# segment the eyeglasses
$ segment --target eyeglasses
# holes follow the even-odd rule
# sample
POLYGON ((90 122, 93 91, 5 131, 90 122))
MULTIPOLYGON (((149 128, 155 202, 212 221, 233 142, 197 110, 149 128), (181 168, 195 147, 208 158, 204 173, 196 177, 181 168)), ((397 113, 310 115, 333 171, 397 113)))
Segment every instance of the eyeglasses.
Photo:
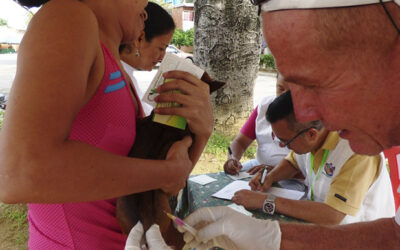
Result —
POLYGON ((263 3, 263 2, 270 1, 268 0, 250 0, 250 2, 254 5, 259 5, 263 3))
POLYGON ((272 131, 272 133, 273 141, 275 138, 279 141, 278 142, 282 144, 282 147, 286 147, 291 143, 298 137, 309 130, 309 129, 313 128, 317 128, 315 127, 310 127, 305 129, 304 129, 300 131, 294 136, 290 139, 285 141, 286 140, 282 140, 277 137, 272 131))
MULTIPOLYGON (((385 12, 387 16, 398 33, 399 34, 400 34, 400 30, 394 21, 388 10, 382 0, 379 1, 385 12)), ((251 0, 251 2, 256 1, 258 0, 251 0)), ((260 0, 259 2, 261 2, 260 0)))
POLYGON ((258 4, 258 16, 260 16, 261 10, 261 4, 270 0, 250 0, 251 4, 255 5, 256 7, 258 4))

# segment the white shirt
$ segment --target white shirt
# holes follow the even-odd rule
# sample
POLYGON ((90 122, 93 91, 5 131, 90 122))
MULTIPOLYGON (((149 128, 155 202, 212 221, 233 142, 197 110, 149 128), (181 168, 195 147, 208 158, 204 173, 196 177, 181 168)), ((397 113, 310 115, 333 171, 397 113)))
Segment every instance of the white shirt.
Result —
POLYGON ((270 123, 266 119, 266 113, 268 108, 270 104, 275 98, 275 96, 269 96, 263 98, 260 102, 257 109, 257 117, 255 123, 255 131, 257 143, 258 147, 257 148, 256 158, 259 163, 268 165, 275 166, 279 164, 281 160, 287 156, 290 151, 288 148, 284 147, 284 148, 280 147, 279 142, 272 139, 272 128, 270 123))
MULTIPOLYGON (((124 69, 131 79, 131 81, 139 99, 142 100, 144 93, 140 88, 138 83, 136 79, 133 74, 137 70, 121 60, 121 62, 123 66, 124 69)), ((148 104, 144 102, 141 102, 143 109, 144 112, 146 116, 150 114, 153 108, 153 107, 148 104)))

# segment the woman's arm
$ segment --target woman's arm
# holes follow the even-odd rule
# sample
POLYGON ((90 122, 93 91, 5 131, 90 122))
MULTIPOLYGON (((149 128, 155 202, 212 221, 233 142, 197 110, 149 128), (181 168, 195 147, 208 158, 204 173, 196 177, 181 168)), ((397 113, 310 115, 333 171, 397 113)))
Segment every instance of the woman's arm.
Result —
POLYGON ((234 139, 231 143, 230 145, 232 152, 232 157, 238 161, 240 161, 240 160, 246 150, 249 146, 254 140, 239 132, 239 133, 234 139))
POLYGON ((43 202, 47 203, 74 202, 100 200, 156 188, 163 188, 168 191, 175 191, 183 187, 192 165, 186 153, 192 140, 188 139, 176 145, 170 150, 167 161, 157 161, 133 159, 112 154, 84 143, 68 140, 72 124, 80 109, 87 103, 103 77, 102 56, 96 19, 91 11, 78 1, 57 1, 45 4, 32 20, 19 49, 17 71, 12 88, 0 138, 0 156, 2 160, 0 167, 0 200, 9 203, 43 202))

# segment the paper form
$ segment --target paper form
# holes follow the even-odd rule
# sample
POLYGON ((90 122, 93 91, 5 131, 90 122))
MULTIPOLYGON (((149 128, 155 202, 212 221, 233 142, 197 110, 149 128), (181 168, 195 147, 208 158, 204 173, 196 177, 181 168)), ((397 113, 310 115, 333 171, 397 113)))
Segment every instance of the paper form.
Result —
POLYGON ((246 189, 247 190, 251 190, 250 185, 249 187, 248 181, 237 180, 232 182, 217 192, 212 195, 213 197, 222 199, 231 200, 234 195, 234 193, 240 190, 246 189))
POLYGON ((253 175, 252 175, 247 172, 239 172, 239 174, 237 175, 231 175, 227 174, 230 178, 234 180, 238 180, 251 177, 255 176, 253 175))
POLYGON ((150 105, 154 108, 156 105, 156 101, 155 103, 154 99, 159 94, 155 91, 158 86, 163 84, 164 78, 162 74, 169 71, 178 70, 187 72, 192 74, 200 79, 204 72, 204 70, 195 65, 189 60, 182 58, 170 53, 166 53, 166 54, 159 67, 158 71, 149 86, 147 90, 142 99, 142 100, 150 105))
POLYGON ((207 175, 200 175, 193 177, 189 178, 190 181, 197 183, 201 185, 205 185, 215 181, 217 181, 217 180, 207 175))
POLYGON ((287 189, 275 187, 270 187, 266 192, 274 195, 278 197, 287 198, 285 199, 299 200, 304 196, 305 192, 294 190, 287 189))

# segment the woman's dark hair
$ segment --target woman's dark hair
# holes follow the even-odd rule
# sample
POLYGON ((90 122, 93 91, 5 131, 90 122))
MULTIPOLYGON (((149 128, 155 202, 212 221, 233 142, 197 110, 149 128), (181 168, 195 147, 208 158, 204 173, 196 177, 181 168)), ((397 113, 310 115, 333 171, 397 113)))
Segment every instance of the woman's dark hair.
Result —
POLYGON ((29 7, 27 8, 34 7, 39 7, 49 1, 51 0, 13 0, 22 6, 29 7))
POLYGON ((148 15, 148 19, 145 22, 145 27, 144 29, 146 41, 150 42, 154 37, 162 35, 167 34, 175 29, 175 24, 170 14, 163 8, 159 5, 153 2, 149 2, 145 9, 148 15))
MULTIPOLYGON (((167 34, 175 29, 175 24, 170 14, 163 8, 159 5, 153 2, 149 2, 145 9, 147 13, 148 17, 145 23, 145 27, 144 29, 146 42, 150 42, 155 37, 162 35, 167 34)), ((131 49, 129 44, 122 44, 119 48, 120 53, 125 49, 131 49)))

